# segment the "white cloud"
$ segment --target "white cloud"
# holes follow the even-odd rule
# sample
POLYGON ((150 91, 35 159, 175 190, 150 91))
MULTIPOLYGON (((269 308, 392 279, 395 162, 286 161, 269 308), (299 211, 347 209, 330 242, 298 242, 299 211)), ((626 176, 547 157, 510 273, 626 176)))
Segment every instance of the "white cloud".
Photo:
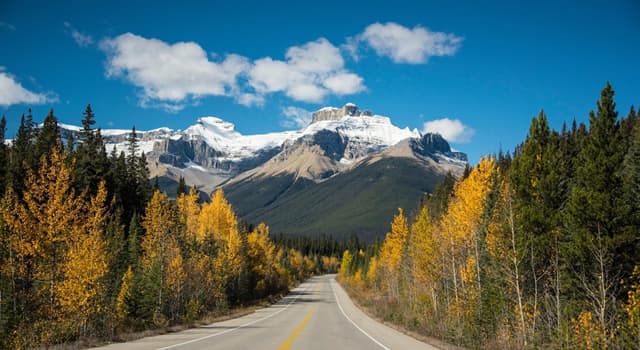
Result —
POLYGON ((92 36, 81 32, 77 30, 68 22, 64 22, 64 25, 68 32, 74 40, 78 46, 82 47, 86 47, 94 44, 94 40, 92 36))
POLYGON ((319 103, 330 93, 338 95, 353 94, 364 90, 363 78, 353 73, 347 71, 344 67, 344 60, 339 49, 323 38, 298 46, 293 46, 288 49, 285 56, 286 60, 275 60, 269 57, 256 60, 249 74, 249 84, 257 92, 261 94, 276 92, 282 92, 289 97, 295 100, 304 102, 319 103))
POLYGON ((174 112, 183 108, 187 102, 192 102, 204 96, 231 96, 233 91, 237 91, 237 75, 248 69, 249 63, 247 59, 238 55, 227 55, 222 62, 215 62, 210 60, 206 52, 197 44, 193 42, 180 42, 173 44, 169 44, 157 39, 149 39, 130 33, 126 33, 114 38, 105 40, 101 44, 101 49, 107 54, 106 73, 107 77, 122 78, 142 89, 140 95, 141 106, 158 106, 174 112))
POLYGON ((289 106, 282 109, 282 112, 285 118, 281 124, 286 127, 291 128, 295 127, 300 128, 304 127, 310 124, 312 117, 312 112, 306 110, 302 108, 291 106, 289 106))
POLYGON ((0 106, 8 106, 16 104, 43 104, 49 102, 54 102, 58 99, 49 94, 37 93, 27 90, 12 76, 6 72, 4 72, 4 68, 0 70, 0 106))
POLYGON ((458 143, 469 143, 475 132, 475 130, 465 125, 458 119, 443 118, 424 123, 423 133, 438 133, 449 142, 458 143))
POLYGON ((130 33, 126 33, 114 38, 104 40, 99 47, 107 54, 106 73, 108 77, 121 78, 140 88, 140 105, 144 107, 158 107, 175 112, 204 96, 227 96, 235 99, 238 104, 263 106, 266 94, 280 92, 297 101, 320 103, 329 94, 343 95, 356 93, 364 90, 363 79, 357 75, 346 70, 339 49, 323 38, 298 46, 289 47, 285 55, 285 60, 277 60, 270 57, 260 58, 252 62, 248 58, 235 54, 229 54, 222 60, 213 60, 214 54, 209 56, 204 49, 194 42, 180 42, 172 44, 156 39, 149 39, 130 33))
MULTIPOLYGON (((396 63, 404 63, 415 64, 426 63, 431 56, 453 56, 458 50, 462 42, 463 38, 451 33, 433 32, 421 26, 416 26, 412 29, 403 26, 393 22, 383 23, 375 23, 368 26, 364 31, 356 37, 358 42, 365 43, 370 47, 380 56, 385 56, 390 58, 396 63)), ((357 49, 354 48, 354 39, 350 38, 343 47, 357 59, 357 49)))
POLYGON ((363 78, 355 74, 351 73, 339 73, 326 79, 323 83, 323 85, 337 95, 348 95, 357 93, 363 91, 365 88, 363 84, 362 85, 363 78))

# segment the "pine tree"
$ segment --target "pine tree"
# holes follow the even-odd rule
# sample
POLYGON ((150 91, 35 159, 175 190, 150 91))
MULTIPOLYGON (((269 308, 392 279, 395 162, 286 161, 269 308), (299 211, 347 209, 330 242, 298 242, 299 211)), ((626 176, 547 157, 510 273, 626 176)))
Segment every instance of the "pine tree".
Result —
POLYGON ((6 121, 4 114, 0 120, 0 164, 3 164, 0 167, 0 197, 4 195, 7 184, 7 179, 9 164, 8 146, 5 143, 6 121))
MULTIPOLYGON (((55 116, 52 109, 51 109, 44 120, 43 125, 40 129, 37 136, 35 146, 35 156, 38 160, 42 155, 48 155, 51 151, 52 148, 61 143, 58 124, 57 118, 55 116)), ((36 162, 36 168, 38 165, 36 162)))
POLYGON ((176 195, 179 196, 182 194, 186 194, 187 192, 187 186, 185 182, 185 180, 183 176, 180 176, 176 191, 176 195))
MULTIPOLYGON (((33 147, 35 133, 33 123, 31 118, 26 118, 22 114, 19 128, 10 150, 10 158, 9 181, 10 184, 17 195, 21 196, 24 190, 24 174, 35 164, 34 159, 34 155, 35 153, 33 147)), ((29 116, 31 115, 29 109, 29 116)))
POLYGON ((107 173, 109 164, 102 136, 100 130, 92 129, 95 123, 95 115, 89 103, 86 108, 82 122, 83 127, 79 133, 79 143, 76 155, 76 163, 75 174, 78 190, 82 191, 88 189, 90 194, 96 193, 98 182, 108 179, 107 173))
POLYGON ((590 129, 578 158, 575 177, 567 210, 571 242, 569 256, 575 267, 573 288, 580 290, 593 301, 590 306, 601 329, 605 331, 610 324, 611 310, 607 306, 614 296, 610 288, 612 275, 622 272, 624 276, 628 276, 632 267, 627 259, 614 260, 625 256, 620 254, 613 255, 614 250, 627 247, 630 237, 622 237, 619 227, 624 218, 623 199, 620 171, 623 159, 623 145, 621 141, 613 97, 615 93, 608 82, 597 104, 597 112, 590 112, 590 129), (617 271, 611 269, 622 269, 617 271))

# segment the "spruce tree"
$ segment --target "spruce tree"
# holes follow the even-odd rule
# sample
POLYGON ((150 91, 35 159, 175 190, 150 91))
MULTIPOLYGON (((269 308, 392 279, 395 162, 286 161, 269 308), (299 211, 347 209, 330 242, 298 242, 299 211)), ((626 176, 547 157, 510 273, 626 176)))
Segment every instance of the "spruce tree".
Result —
POLYGON ((23 177, 26 172, 27 165, 30 157, 32 142, 24 114, 21 117, 19 128, 10 149, 10 163, 8 173, 8 181, 7 181, 18 195, 22 194, 24 188, 23 181, 23 177))
POLYGON ((95 115, 89 103, 84 113, 84 117, 81 122, 83 126, 78 135, 79 141, 77 152, 75 174, 78 191, 89 189, 89 193, 94 194, 97 189, 97 184, 101 181, 107 179, 108 165, 108 161, 106 152, 100 130, 92 129, 95 123, 95 115))
POLYGON ((4 194, 6 187, 7 183, 8 163, 9 165, 8 148, 5 143, 6 121, 4 114, 0 120, 0 164, 2 164, 0 167, 0 198, 4 194))
POLYGON ((609 331, 613 314, 611 309, 620 295, 616 295, 616 284, 614 278, 629 277, 635 257, 629 260, 630 237, 625 235, 621 224, 625 221, 623 204, 622 183, 620 174, 624 153, 624 146, 621 139, 614 99, 614 91, 608 82, 597 104, 597 111, 590 113, 589 120, 590 128, 577 158, 574 180, 565 213, 567 218, 568 230, 570 240, 566 252, 571 268, 568 289, 578 293, 578 304, 581 309, 592 312, 598 327, 604 331, 609 331), (594 294, 593 289, 602 291, 594 294))
POLYGON ((177 198, 178 197, 182 194, 187 194, 187 186, 185 182, 185 180, 183 176, 180 176, 179 179, 176 191, 177 198))
POLYGON ((35 158, 36 164, 39 164, 40 156, 49 154, 54 146, 61 145, 58 123, 57 119, 54 114, 53 109, 51 109, 45 118, 43 125, 39 131, 36 139, 35 148, 35 158))
POLYGON ((568 207, 569 216, 573 233, 580 236, 587 234, 593 235, 600 231, 604 236, 612 237, 617 233, 616 228, 621 219, 622 212, 620 207, 621 189, 621 180, 619 170, 622 164, 624 153, 618 126, 617 118, 618 114, 615 109, 614 92, 611 86, 608 82, 597 104, 597 112, 590 112, 590 128, 587 136, 578 155, 576 174, 568 207))

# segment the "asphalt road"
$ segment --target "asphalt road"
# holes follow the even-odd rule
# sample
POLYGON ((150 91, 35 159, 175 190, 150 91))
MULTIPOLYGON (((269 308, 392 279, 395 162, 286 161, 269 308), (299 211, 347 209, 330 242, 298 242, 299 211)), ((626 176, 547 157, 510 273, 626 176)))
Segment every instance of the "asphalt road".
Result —
POLYGON ((325 275, 311 278, 292 291, 278 303, 242 317, 179 332, 144 338, 132 342, 111 344, 99 349, 119 350, 126 349, 187 350, 210 349, 268 349, 277 350, 300 349, 360 350, 379 349, 437 349, 432 346, 419 341, 377 322, 367 316, 355 306, 342 288, 334 279, 335 275, 325 275))

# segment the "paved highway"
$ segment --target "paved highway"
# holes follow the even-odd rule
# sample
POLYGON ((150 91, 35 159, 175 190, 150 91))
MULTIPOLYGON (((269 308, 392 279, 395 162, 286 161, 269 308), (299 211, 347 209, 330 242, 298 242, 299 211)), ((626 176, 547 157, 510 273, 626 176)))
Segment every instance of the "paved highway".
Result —
POLYGON ((339 350, 402 349, 436 349, 436 348, 403 334, 368 317, 353 304, 343 289, 334 279, 335 275, 325 275, 311 278, 292 291, 278 303, 242 317, 179 332, 144 338, 132 342, 111 344, 99 349, 112 350, 144 350, 148 349, 163 350, 236 349, 266 349, 277 350, 300 349, 310 350, 321 349, 339 350))

